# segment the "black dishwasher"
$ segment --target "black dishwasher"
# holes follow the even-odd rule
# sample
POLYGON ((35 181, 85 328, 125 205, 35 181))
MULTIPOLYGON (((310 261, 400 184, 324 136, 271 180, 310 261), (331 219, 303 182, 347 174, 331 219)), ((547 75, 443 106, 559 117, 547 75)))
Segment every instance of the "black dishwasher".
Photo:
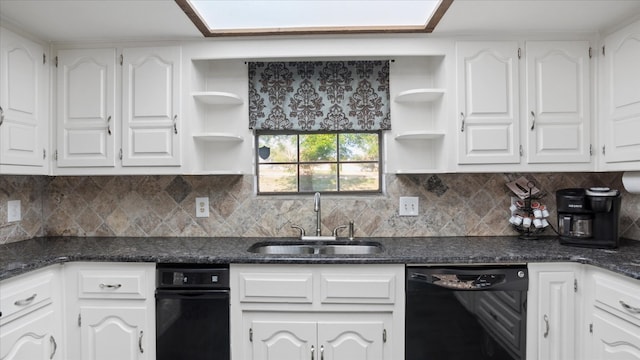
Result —
POLYGON ((230 360, 229 307, 229 271, 228 266, 202 266, 178 264, 158 264, 157 269, 156 312, 156 340, 157 360, 230 360))
POLYGON ((433 266, 407 267, 405 356, 405 360, 517 360, 525 359, 526 347, 526 305, 528 285, 528 272, 525 265, 493 265, 489 266, 433 266))

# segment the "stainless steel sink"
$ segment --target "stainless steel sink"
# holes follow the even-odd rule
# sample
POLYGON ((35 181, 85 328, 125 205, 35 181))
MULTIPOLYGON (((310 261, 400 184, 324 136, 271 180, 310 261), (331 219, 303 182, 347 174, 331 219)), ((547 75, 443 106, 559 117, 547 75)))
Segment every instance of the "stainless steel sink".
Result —
POLYGON ((247 251, 254 253, 281 255, 309 255, 313 254, 324 255, 361 255, 376 254, 382 252, 383 248, 380 243, 371 241, 304 241, 288 242, 284 241, 278 242, 259 242, 252 245, 247 251))

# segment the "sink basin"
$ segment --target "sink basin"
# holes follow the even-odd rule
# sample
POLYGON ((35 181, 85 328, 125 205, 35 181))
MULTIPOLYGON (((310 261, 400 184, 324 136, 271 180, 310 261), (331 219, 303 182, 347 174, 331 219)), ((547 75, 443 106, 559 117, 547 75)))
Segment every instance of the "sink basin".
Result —
POLYGON ((367 241, 357 241, 299 241, 293 242, 289 241, 273 242, 259 242, 252 245, 248 250, 249 252, 262 254, 295 255, 309 255, 313 254, 326 255, 361 255, 376 254, 382 252, 383 248, 381 244, 377 242, 367 241))

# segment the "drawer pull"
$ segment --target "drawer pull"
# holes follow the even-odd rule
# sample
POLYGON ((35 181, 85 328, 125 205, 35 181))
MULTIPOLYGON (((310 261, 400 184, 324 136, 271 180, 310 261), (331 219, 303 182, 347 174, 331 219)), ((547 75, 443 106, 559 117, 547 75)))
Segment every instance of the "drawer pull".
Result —
POLYGON ((123 284, 106 284, 102 283, 98 286, 102 289, 118 289, 123 286, 121 285, 123 284))
POLYGON ((549 334, 549 319, 547 315, 545 313, 544 317, 545 325, 545 333, 543 335, 544 338, 547 338, 549 334))
POLYGON ((619 302, 624 309, 632 313, 636 314, 640 313, 640 308, 635 307, 627 304, 622 300, 619 301, 619 302))
POLYGON ((141 354, 144 353, 143 345, 142 344, 143 336, 143 332, 141 329, 139 336, 139 341, 138 346, 139 344, 139 350, 141 354))
POLYGON ((37 295, 38 294, 33 294, 33 295, 25 299, 15 301, 14 304, 17 306, 26 306, 32 303, 35 299, 37 295))

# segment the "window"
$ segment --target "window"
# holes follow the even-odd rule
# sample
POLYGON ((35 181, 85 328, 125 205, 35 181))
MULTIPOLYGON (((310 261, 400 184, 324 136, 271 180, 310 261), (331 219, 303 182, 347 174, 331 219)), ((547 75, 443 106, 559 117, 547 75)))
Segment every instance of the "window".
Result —
POLYGON ((256 133, 256 156, 258 187, 258 194, 288 194, 321 192, 344 193, 381 193, 380 131, 374 132, 340 132, 304 133, 260 132, 256 133))

